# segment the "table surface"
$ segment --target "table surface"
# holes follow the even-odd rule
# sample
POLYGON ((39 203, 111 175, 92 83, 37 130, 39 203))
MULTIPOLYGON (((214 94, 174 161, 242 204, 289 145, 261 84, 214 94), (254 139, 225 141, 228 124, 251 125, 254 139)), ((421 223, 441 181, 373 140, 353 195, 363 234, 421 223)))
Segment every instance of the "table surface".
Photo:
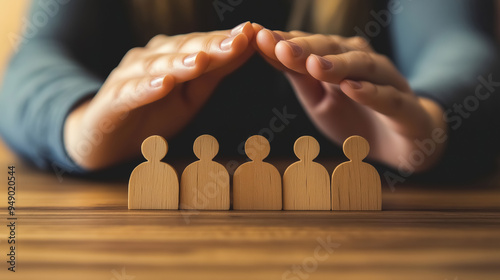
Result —
MULTIPOLYGON (((101 181, 77 178, 66 175, 59 177, 54 173, 38 171, 23 164, 0 143, 0 171, 10 165, 16 165, 17 184, 16 273, 7 271, 7 196, 6 186, 0 194, 0 279, 101 279, 105 280, 178 279, 426 279, 435 280, 500 279, 500 176, 495 175, 469 186, 426 186, 404 183, 392 189, 383 186, 383 212, 273 211, 127 211, 127 181, 101 181)), ((324 162, 331 175, 337 161, 324 162)), ((289 162, 285 160, 277 164, 281 172, 289 162)))

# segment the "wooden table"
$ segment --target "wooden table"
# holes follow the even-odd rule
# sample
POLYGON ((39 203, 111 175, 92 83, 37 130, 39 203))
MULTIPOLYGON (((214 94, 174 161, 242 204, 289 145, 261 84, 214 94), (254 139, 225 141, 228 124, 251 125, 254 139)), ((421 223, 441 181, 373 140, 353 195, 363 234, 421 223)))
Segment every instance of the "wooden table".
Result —
MULTIPOLYGON (((109 182, 78 179, 65 175, 61 182, 54 173, 37 171, 26 166, 0 145, 0 167, 2 186, 6 185, 7 165, 16 164, 17 172, 16 273, 7 271, 8 228, 7 191, 5 186, 0 193, 0 279, 95 279, 99 280, 184 279, 423 279, 431 280, 457 279, 500 279, 500 176, 493 176, 471 186, 456 188, 402 184, 392 191, 383 186, 383 212, 354 212, 250 212, 234 211, 212 212, 158 211, 127 211, 127 184, 125 180, 109 182)), ((326 162, 330 174, 336 162, 326 162)), ((288 162, 282 161, 279 168, 281 172, 288 162)))

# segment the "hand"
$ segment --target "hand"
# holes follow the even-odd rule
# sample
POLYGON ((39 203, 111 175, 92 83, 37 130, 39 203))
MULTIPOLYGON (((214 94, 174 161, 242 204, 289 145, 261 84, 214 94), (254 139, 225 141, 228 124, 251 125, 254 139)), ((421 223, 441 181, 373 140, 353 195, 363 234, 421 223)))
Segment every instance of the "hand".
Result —
MULTIPOLYGON (((414 140, 431 139, 434 128, 440 128, 446 131, 446 125, 442 117, 443 112, 439 105, 428 99, 415 96, 407 81, 387 57, 374 52, 365 40, 359 37, 345 38, 339 36, 311 34, 297 31, 287 32, 271 31, 254 24, 256 35, 255 46, 268 62, 278 69, 283 71, 291 83, 301 103, 317 127, 334 142, 341 145, 346 138, 352 135, 361 135, 369 141, 371 148, 369 157, 397 168, 401 165, 401 157, 408 160, 414 150, 419 148, 414 140)), ((444 144, 436 143, 436 148, 433 154, 429 155, 422 164, 412 167, 413 171, 421 171, 429 168, 439 160, 444 149, 444 144)))
POLYGON ((64 131, 65 146, 71 158, 82 167, 89 170, 104 168, 139 155, 141 142, 148 136, 155 134, 168 138, 178 133, 193 117, 204 104, 222 79, 240 66, 254 53, 254 49, 248 44, 253 40, 254 30, 248 21, 230 30, 172 36, 159 35, 153 38, 145 47, 131 49, 123 58, 117 68, 113 70, 95 97, 79 106, 69 115, 66 121, 64 131))

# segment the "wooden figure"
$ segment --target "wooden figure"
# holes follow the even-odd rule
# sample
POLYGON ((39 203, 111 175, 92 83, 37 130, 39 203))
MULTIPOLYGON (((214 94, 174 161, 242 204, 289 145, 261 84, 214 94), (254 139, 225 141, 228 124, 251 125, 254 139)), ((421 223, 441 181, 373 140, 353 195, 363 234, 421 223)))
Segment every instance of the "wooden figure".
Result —
POLYGON ((294 163, 287 168, 283 176, 283 210, 331 210, 330 191, 330 178, 326 169, 320 164, 312 161, 319 155, 320 147, 316 139, 310 136, 302 136, 294 143, 294 152, 300 161, 294 163))
POLYGON ((361 161, 369 154, 369 144, 362 136, 351 136, 344 142, 343 147, 344 154, 351 160, 341 164, 335 168, 332 177, 332 210, 381 210, 381 182, 379 174, 374 167, 369 164, 361 161))
POLYGON ((175 170, 169 165, 160 161, 166 156, 168 149, 168 143, 162 136, 151 136, 144 141, 141 148, 142 153, 147 160, 147 162, 142 163, 133 170, 129 182, 128 209, 178 209, 179 195, 179 187, 178 178, 175 170))
POLYGON ((229 210, 230 206, 230 182, 229 175, 224 166, 212 160, 217 154, 219 149, 219 145, 217 141, 213 136, 207 135, 201 135, 194 141, 193 150, 199 160, 187 166, 181 176, 180 193, 180 209, 217 210, 229 210))
POLYGON ((268 156, 270 149, 270 145, 265 137, 257 135, 249 138, 245 144, 245 152, 252 161, 243 164, 235 171, 233 181, 233 208, 236 210, 282 210, 282 197, 281 176, 277 169, 272 165, 262 160, 268 156))

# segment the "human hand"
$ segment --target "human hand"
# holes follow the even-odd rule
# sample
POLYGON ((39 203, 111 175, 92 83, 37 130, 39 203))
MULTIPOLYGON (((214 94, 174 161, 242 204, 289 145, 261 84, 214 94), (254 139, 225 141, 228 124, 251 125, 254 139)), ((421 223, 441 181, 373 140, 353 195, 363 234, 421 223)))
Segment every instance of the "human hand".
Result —
POLYGON ((178 133, 195 115, 211 95, 218 83, 227 75, 239 67, 255 52, 249 44, 255 34, 251 24, 246 22, 230 30, 172 36, 159 35, 153 38, 145 47, 131 49, 123 58, 119 65, 111 73, 95 97, 77 107, 68 117, 65 123, 64 132, 65 147, 71 158, 80 166, 89 170, 104 168, 139 155, 141 142, 147 137, 154 134, 169 138, 178 133))
MULTIPOLYGON (((443 119, 443 111, 437 103, 425 98, 418 97, 414 94, 407 81, 387 57, 374 52, 367 42, 359 37, 347 38, 330 35, 311 34, 298 31, 286 32, 267 30, 257 24, 253 24, 256 35, 254 45, 267 61, 278 69, 283 71, 292 85, 301 103, 314 123, 329 139, 340 145, 348 137, 355 134, 365 137, 371 144, 370 158, 374 159, 397 168, 401 166, 401 158, 409 160, 414 150, 419 149, 416 140, 433 139, 433 132, 437 127, 446 133, 446 125, 443 119)), ((423 163, 412 167, 413 171, 423 171, 434 165, 440 158, 444 149, 444 143, 435 143, 436 147, 433 153, 426 158, 423 163)))

